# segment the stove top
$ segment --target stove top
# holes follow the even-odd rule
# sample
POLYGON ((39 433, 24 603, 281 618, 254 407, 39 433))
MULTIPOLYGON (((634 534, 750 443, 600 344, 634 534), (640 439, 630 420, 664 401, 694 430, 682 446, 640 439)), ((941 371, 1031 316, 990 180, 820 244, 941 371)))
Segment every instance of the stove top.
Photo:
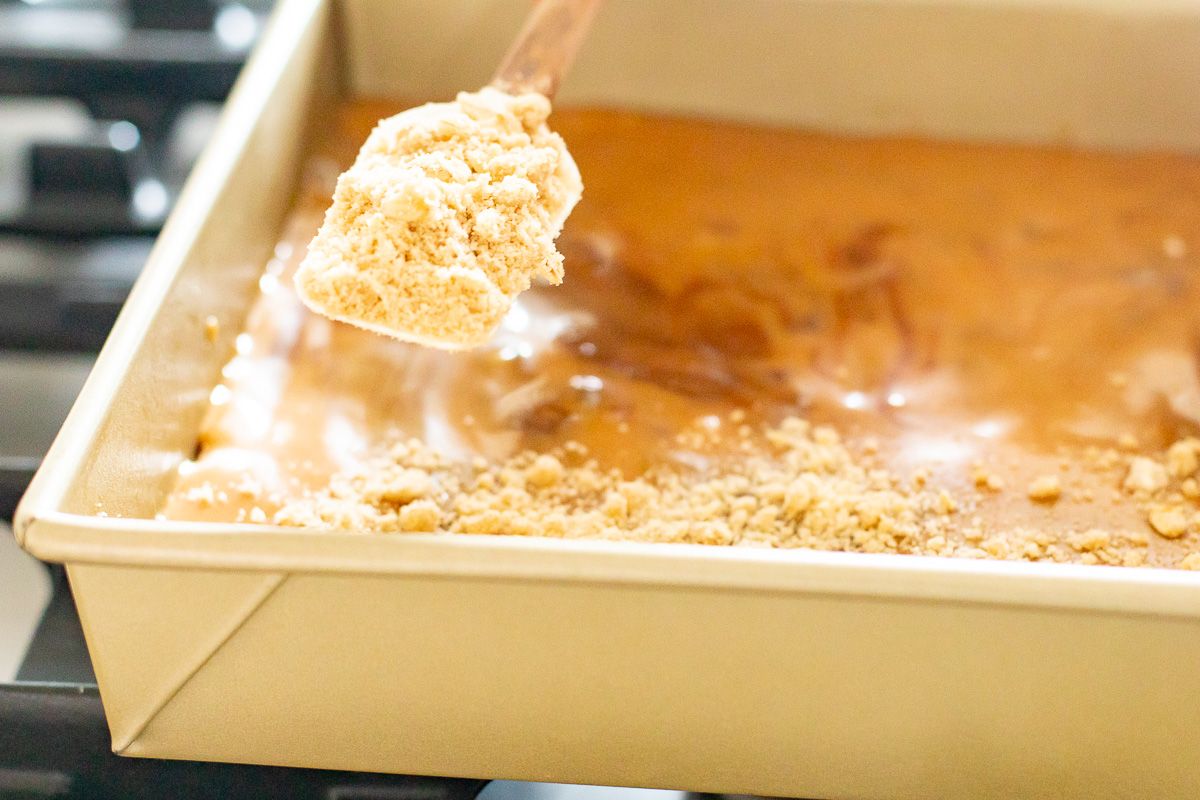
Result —
POLYGON ((20 551, 4 525, 83 382, 189 170, 213 128, 220 107, 265 20, 271 0, 0 0, 0 749, 0 798, 87 798, 95 800, 160 797, 323 798, 330 800, 455 800, 459 798, 569 800, 667 800, 689 796, 679 792, 512 783, 120 758, 113 755, 79 621, 62 570, 43 566, 20 551))
POLYGON ((214 125, 218 111, 262 25, 268 8, 264 0, 0 0, 0 348, 96 350, 100 346, 189 170, 214 125))

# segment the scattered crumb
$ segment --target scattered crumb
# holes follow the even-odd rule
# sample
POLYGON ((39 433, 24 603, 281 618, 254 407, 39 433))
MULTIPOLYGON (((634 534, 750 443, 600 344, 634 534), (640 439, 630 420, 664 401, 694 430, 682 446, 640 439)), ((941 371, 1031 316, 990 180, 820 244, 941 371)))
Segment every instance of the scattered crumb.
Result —
POLYGON ((996 474, 985 470, 980 467, 975 469, 972 474, 972 479, 974 484, 978 489, 985 490, 992 492, 998 492, 1003 490, 1004 484, 1003 480, 996 474))
POLYGON ((1122 485, 1125 490, 1132 493, 1139 493, 1148 494, 1161 490, 1169 484, 1167 469, 1148 457, 1135 457, 1130 462, 1128 471, 1122 485))
MULTIPOLYGON (((946 487, 903 489, 904 483, 886 470, 862 465, 832 429, 794 418, 761 432, 768 448, 746 452, 730 462, 687 470, 661 465, 633 478, 600 466, 577 441, 550 453, 524 452, 494 463, 477 457, 466 463, 453 462, 418 440, 400 441, 358 469, 335 475, 327 487, 285 504, 273 519, 279 524, 328 527, 367 532, 441 532, 610 539, 887 553, 900 553, 1128 566, 1146 566, 1153 553, 1150 533, 1093 528, 1060 534, 1040 528, 985 530, 981 516, 956 517, 964 502, 946 487)), ((1163 502, 1166 492, 1148 495, 1156 504, 1148 507, 1147 521, 1160 539, 1180 538, 1189 530, 1190 514, 1183 505, 1163 502)), ((1158 485, 1162 464, 1146 456, 1129 456, 1132 486, 1158 485)), ((1040 502, 1054 502, 1064 493, 1060 476, 1049 472, 1029 484, 1029 497, 1040 502)), ((929 482, 928 470, 916 469, 913 481, 929 482)))
POLYGON ((543 454, 536 457, 533 462, 526 470, 526 479, 535 486, 543 488, 551 486, 561 480, 564 473, 564 469, 560 461, 552 455, 543 454))
POLYGON ((1102 451, 1095 452, 1090 459, 1095 467, 1102 470, 1114 468, 1121 462, 1122 457, 1114 448, 1108 448, 1102 451))
POLYGON ((1131 550, 1124 553, 1121 557, 1120 566, 1132 567, 1136 567, 1145 565, 1147 558, 1145 551, 1131 550))
POLYGON ((1155 531, 1165 538, 1172 539, 1180 538, 1187 532, 1188 520, 1184 510, 1178 507, 1158 507, 1151 510, 1148 517, 1148 522, 1155 531))
POLYGON ((430 491, 431 477, 426 471, 416 467, 408 467, 388 473, 385 479, 372 482, 366 489, 365 499, 378 504, 401 506, 412 502, 423 497, 430 491))
POLYGON ((1112 541, 1111 533, 1102 529, 1090 529, 1083 532, 1070 535, 1067 540, 1069 546, 1080 552, 1094 552, 1109 547, 1112 541))
POLYGON ((398 513, 398 530, 406 532, 434 532, 438 530, 440 524, 441 514, 440 510, 434 502, 427 500, 417 500, 401 508, 398 513))
POLYGON ((1200 439, 1186 438, 1176 442, 1169 447, 1166 454, 1167 467, 1171 475, 1177 479, 1187 478, 1195 473, 1200 466, 1200 439))
POLYGON ((1047 475, 1038 476, 1028 486, 1028 497, 1037 502, 1053 503, 1061 497, 1063 489, 1058 475, 1047 475))

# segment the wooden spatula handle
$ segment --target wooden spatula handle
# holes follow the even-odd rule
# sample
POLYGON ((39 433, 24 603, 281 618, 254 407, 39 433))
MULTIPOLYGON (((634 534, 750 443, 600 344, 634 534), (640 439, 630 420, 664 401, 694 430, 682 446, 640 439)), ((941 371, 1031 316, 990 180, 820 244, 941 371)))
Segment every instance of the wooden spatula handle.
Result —
POLYGON ((511 94, 533 91, 552 99, 580 47, 602 0, 539 0, 494 76, 491 85, 511 94))

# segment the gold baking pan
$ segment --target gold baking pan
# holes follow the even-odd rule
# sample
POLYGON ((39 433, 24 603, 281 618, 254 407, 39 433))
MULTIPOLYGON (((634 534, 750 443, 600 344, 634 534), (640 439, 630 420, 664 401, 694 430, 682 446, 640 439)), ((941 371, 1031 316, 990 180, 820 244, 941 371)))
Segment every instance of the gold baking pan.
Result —
MULTIPOLYGON (((245 525, 187 524, 153 519, 195 441, 201 418, 292 198, 311 129, 341 96, 442 97, 483 84, 529 6, 526 0, 283 0, 64 428, 19 509, 16 536, 29 553, 67 565, 117 752, 126 755, 397 772, 846 798, 1200 797, 1200 573, 869 555, 453 535, 368 536, 245 525), (221 321, 218 342, 202 335, 209 314, 221 321)), ((1131 148, 1200 149, 1200 6, 1184 0, 904 0, 610 0, 564 92, 562 102, 598 102, 860 133, 904 133, 1131 148)))

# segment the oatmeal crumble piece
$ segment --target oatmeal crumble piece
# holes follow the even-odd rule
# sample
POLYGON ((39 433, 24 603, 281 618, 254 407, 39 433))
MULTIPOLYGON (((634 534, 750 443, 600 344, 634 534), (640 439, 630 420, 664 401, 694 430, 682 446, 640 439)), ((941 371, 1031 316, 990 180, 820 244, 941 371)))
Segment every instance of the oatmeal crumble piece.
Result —
POLYGON ((397 521, 398 529, 405 532, 433 532, 438 529, 441 517, 440 509, 434 502, 426 500, 417 500, 399 509, 397 521))
POLYGON ((544 454, 536 457, 533 462, 525 471, 526 479, 535 486, 544 488, 551 486, 556 483, 563 477, 564 471, 562 464, 557 458, 551 455, 544 454))
POLYGON ((1177 479, 1184 479, 1194 474, 1200 467, 1200 439, 1186 438, 1176 442, 1169 447, 1166 454, 1166 463, 1171 476, 1177 479))
POLYGON ((993 492, 999 492, 1003 490, 1005 483, 997 474, 978 468, 972 474, 972 480, 974 484, 978 489, 993 492))
POLYGON ((1161 506, 1151 510, 1148 517, 1149 524, 1160 535, 1169 539, 1176 539, 1182 537, 1188 530, 1188 519, 1184 509, 1177 507, 1167 507, 1161 506))
POLYGON ((1126 491, 1136 494, 1150 494, 1166 487, 1169 482, 1167 468, 1147 457, 1134 457, 1130 462, 1128 471, 1122 485, 1126 491))
POLYGON ((1067 544, 1079 552, 1094 552, 1108 547, 1112 541, 1111 533, 1101 529, 1090 529, 1067 537, 1067 544))
POLYGON ((353 166, 339 178, 332 204, 294 279, 299 295, 309 307, 325 316, 409 341, 449 349, 471 348, 485 341, 520 294, 537 278, 560 284, 563 260, 553 243, 582 190, 579 173, 561 138, 546 126, 551 103, 537 93, 513 96, 489 87, 474 93, 460 93, 454 102, 426 104, 381 121, 364 144, 353 166))
POLYGON ((1037 477, 1028 485, 1028 495, 1033 501, 1051 503, 1057 501, 1062 495, 1062 485, 1058 476, 1048 474, 1037 477))

